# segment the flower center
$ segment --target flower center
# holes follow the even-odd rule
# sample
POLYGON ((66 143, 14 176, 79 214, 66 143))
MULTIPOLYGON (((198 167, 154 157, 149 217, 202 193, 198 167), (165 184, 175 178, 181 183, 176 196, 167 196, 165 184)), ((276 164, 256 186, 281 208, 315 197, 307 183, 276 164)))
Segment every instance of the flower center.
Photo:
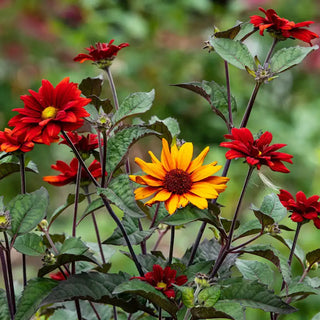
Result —
POLYGON ((48 106, 50 107, 46 107, 42 112, 41 116, 42 120, 50 119, 55 118, 55 117, 57 113, 58 109, 54 108, 56 107, 48 106))
POLYGON ((163 282, 158 282, 157 285, 158 288, 165 289, 167 288, 167 284, 163 282))
POLYGON ((188 192, 190 189, 192 185, 192 181, 189 174, 186 172, 180 169, 173 169, 166 174, 164 180, 164 187, 170 192, 181 195, 188 192))

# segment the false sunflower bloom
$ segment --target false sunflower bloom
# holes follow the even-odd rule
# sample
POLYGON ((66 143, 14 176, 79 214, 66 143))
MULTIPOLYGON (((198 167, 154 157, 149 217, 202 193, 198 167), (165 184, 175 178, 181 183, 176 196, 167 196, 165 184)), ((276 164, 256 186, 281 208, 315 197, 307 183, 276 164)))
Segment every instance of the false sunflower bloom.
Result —
POLYGON ((144 204, 150 206, 157 202, 164 202, 166 208, 169 214, 173 214, 179 207, 184 207, 190 202, 199 208, 204 209, 208 207, 207 199, 215 199, 222 192, 226 189, 226 182, 230 179, 226 177, 211 176, 221 169, 222 166, 217 166, 217 161, 206 165, 202 165, 205 157, 210 149, 207 147, 192 161, 193 151, 193 143, 187 143, 183 144, 180 149, 174 144, 170 151, 168 143, 165 139, 162 139, 162 147, 161 160, 160 162, 150 150, 149 153, 151 157, 152 163, 148 163, 136 157, 135 161, 147 175, 141 176, 130 175, 130 179, 135 182, 146 186, 135 189, 135 199, 139 200, 154 196, 144 204))
POLYGON ((158 290, 162 292, 169 298, 175 298, 175 293, 174 289, 173 284, 180 286, 184 284, 188 281, 187 276, 183 275, 176 277, 177 271, 172 269, 168 266, 163 269, 160 265, 155 264, 153 267, 153 271, 148 272, 142 277, 133 277, 130 279, 138 279, 147 282, 158 290))
POLYGON ((23 153, 28 152, 32 150, 34 146, 34 143, 26 138, 24 133, 18 134, 14 134, 12 130, 8 128, 5 128, 4 131, 0 131, 0 150, 8 153, 18 151, 25 152, 23 153))
POLYGON ((77 87, 76 83, 69 82, 69 78, 65 78, 54 88, 52 84, 47 80, 42 80, 42 85, 38 92, 29 89, 30 95, 24 95, 20 97, 24 104, 24 108, 17 108, 12 110, 20 113, 15 116, 9 121, 9 125, 14 127, 14 134, 20 135, 24 131, 26 139, 39 143, 43 143, 48 145, 52 142, 57 142, 59 139, 59 134, 61 130, 68 131, 72 131, 78 129, 83 125, 84 121, 83 117, 91 115, 83 108, 92 100, 80 96, 81 92, 77 87))
POLYGON ((280 201, 285 208, 292 213, 290 217, 292 221, 297 222, 306 222, 311 219, 316 227, 316 228, 320 229, 320 219, 318 216, 320 213, 320 204, 318 201, 320 197, 318 195, 314 195, 308 198, 306 196, 302 191, 297 192, 296 197, 296 201, 293 195, 289 192, 287 190, 281 189, 278 196, 280 201))
POLYGON ((230 134, 225 135, 225 139, 230 139, 233 141, 227 142, 223 142, 219 145, 230 149, 225 155, 227 159, 245 158, 247 163, 251 166, 256 166, 259 171, 262 165, 267 165, 271 170, 285 173, 289 173, 290 171, 282 162, 292 163, 292 155, 286 153, 278 152, 277 150, 287 145, 285 144, 276 144, 270 145, 272 138, 272 134, 266 130, 258 139, 254 139, 250 130, 246 128, 233 128, 230 134))
POLYGON ((271 9, 266 10, 260 7, 259 10, 265 14, 265 18, 260 16, 256 15, 250 17, 250 23, 260 30, 260 35, 263 35, 264 31, 266 30, 272 34, 276 38, 280 40, 285 40, 288 38, 295 38, 311 44, 311 40, 319 37, 317 34, 302 27, 306 27, 315 22, 311 21, 306 21, 298 23, 293 22, 286 19, 278 16, 275 10, 271 9))

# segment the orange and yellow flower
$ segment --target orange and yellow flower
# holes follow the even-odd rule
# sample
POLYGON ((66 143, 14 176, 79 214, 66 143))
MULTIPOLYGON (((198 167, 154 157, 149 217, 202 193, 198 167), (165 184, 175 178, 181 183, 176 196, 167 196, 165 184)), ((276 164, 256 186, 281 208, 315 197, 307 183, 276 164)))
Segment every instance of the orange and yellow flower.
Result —
POLYGON ((162 147, 161 160, 160 162, 150 150, 149 153, 151 157, 152 163, 148 163, 136 157, 135 161, 147 175, 141 176, 130 175, 130 179, 135 182, 145 186, 146 187, 140 187, 135 190, 135 199, 139 200, 154 196, 144 204, 150 206, 158 202, 164 202, 166 208, 169 214, 173 214, 178 208, 186 206, 190 202, 202 210, 208 207, 207 199, 216 199, 226 188, 226 182, 230 179, 226 177, 211 176, 221 169, 222 166, 217 166, 217 161, 206 165, 202 165, 205 158, 209 150, 208 146, 192 161, 193 151, 193 143, 185 143, 179 148, 174 144, 170 149, 167 141, 162 138, 162 147))

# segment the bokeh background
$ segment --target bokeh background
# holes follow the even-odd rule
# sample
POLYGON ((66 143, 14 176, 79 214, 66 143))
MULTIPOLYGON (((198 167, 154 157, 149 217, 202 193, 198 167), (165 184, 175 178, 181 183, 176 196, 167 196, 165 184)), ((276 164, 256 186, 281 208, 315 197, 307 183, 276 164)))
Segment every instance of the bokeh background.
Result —
MULTIPOLYGON (((0 0, 0 128, 5 128, 9 119, 15 114, 10 110, 23 106, 19 95, 26 94, 28 89, 38 90, 42 79, 48 79, 55 85, 67 76, 79 84, 83 78, 97 76, 102 72, 89 63, 79 64, 71 60, 91 44, 115 39, 115 43, 128 42, 131 46, 122 50, 112 66, 112 70, 120 101, 131 92, 157 90, 153 109, 142 117, 145 121, 155 114, 161 119, 171 116, 179 121, 181 132, 180 138, 194 143, 196 152, 200 152, 208 144, 211 148, 208 161, 216 160, 223 165, 225 149, 218 146, 226 132, 223 122, 214 115, 204 100, 192 93, 169 85, 183 82, 213 80, 221 84, 225 83, 223 63, 218 56, 202 49, 204 41, 213 33, 214 25, 223 30, 232 27, 238 21, 248 21, 251 15, 260 14, 257 7, 274 8, 280 16, 295 21, 314 20, 311 30, 320 33, 320 2, 311 0, 161 0, 118 1, 114 0, 45 0, 13 1, 0 0)), ((275 143, 288 143, 285 151, 294 155, 294 165, 289 165, 291 174, 274 173, 268 169, 263 172, 274 184, 295 193, 301 189, 309 196, 320 193, 320 124, 320 97, 319 92, 320 54, 314 51, 302 64, 284 73, 277 79, 263 86, 259 93, 248 127, 254 132, 261 130, 273 132, 275 143)), ((69 161, 72 156, 67 147, 55 145, 49 147, 40 145, 27 155, 39 166, 40 176, 31 173, 27 173, 27 190, 31 192, 43 185, 41 176, 57 174, 49 166, 59 159, 69 161)), ((232 94, 236 97, 238 108, 234 123, 239 124, 254 85, 254 79, 246 73, 230 66, 232 94)), ((233 163, 229 172, 231 179, 227 190, 221 197, 220 201, 224 206, 222 213, 226 218, 232 216, 247 168, 239 161, 233 163)), ((252 219, 252 214, 248 208, 251 202, 258 206, 265 195, 272 192, 256 175, 250 185, 243 208, 242 219, 252 219)), ((319 248, 320 231, 309 224, 303 226, 299 244, 306 252, 319 248)), ((319 297, 311 297, 305 302, 296 304, 300 311, 284 319, 311 319, 319 310, 319 297)), ((246 42, 252 53, 263 60, 272 42, 267 34, 263 37, 256 34, 246 42)), ((14 174, 0 182, 0 192, 6 203, 20 191, 19 174, 14 174)), ((189 234, 196 234, 199 224, 177 231, 176 256, 180 256, 194 240, 189 234)), ((137 154, 149 161, 147 151, 151 150, 158 155, 160 143, 154 138, 146 138, 135 145, 131 153, 132 158, 137 154)), ((62 188, 47 185, 50 195, 50 211, 64 203, 66 194, 73 191, 73 186, 62 188)), ((98 215, 102 238, 108 238, 114 227, 104 212, 98 215)), ((81 225, 78 232, 86 241, 96 241, 90 219, 81 225)), ((66 226, 72 213, 66 213, 56 221, 55 232, 72 232, 66 226)), ((128 259, 120 254, 114 260, 113 271, 125 264, 129 273, 135 271, 128 259)), ((41 263, 40 259, 29 259, 28 276, 33 277, 41 263)), ((260 311, 248 311, 248 319, 269 319, 260 311)), ((18 280, 21 276, 20 261, 15 259, 15 275, 18 280)), ((305 45, 295 40, 288 40, 280 46, 305 45)), ((107 82, 102 97, 111 98, 107 82)), ((300 274, 301 268, 294 262, 294 273, 300 274)), ((289 218, 285 224, 295 227, 289 218)), ((294 234, 284 234, 284 237, 292 238, 294 234)), ((320 271, 313 271, 311 276, 316 276, 320 271)), ((165 239, 162 249, 167 251, 165 239)), ((206 237, 213 237, 209 230, 206 237)), ((266 237, 264 241, 273 241, 266 237)), ((137 170, 132 162, 133 170, 137 170)), ((278 279, 270 279, 270 283, 278 279)))

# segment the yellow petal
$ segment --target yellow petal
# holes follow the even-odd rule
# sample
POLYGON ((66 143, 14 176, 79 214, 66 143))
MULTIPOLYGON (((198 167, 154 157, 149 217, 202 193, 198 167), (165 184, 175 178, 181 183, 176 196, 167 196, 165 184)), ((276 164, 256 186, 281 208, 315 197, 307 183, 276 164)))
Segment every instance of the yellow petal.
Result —
POLYGON ((178 152, 179 152, 177 147, 175 143, 173 146, 172 144, 171 151, 171 155, 173 160, 174 168, 172 169, 176 169, 177 168, 177 164, 178 152))
POLYGON ((213 199, 217 198, 219 194, 218 193, 215 189, 212 184, 203 182, 201 181, 202 182, 193 183, 192 188, 191 186, 190 192, 195 194, 199 196, 199 197, 213 199))
POLYGON ((216 185, 219 184, 223 184, 227 183, 230 179, 227 177, 226 177, 213 176, 209 177, 205 179, 204 178, 204 182, 208 182, 216 185))
POLYGON ((145 175, 147 176, 136 176, 135 181, 135 182, 143 185, 147 185, 155 187, 163 186, 163 181, 155 178, 149 175, 145 175))
POLYGON ((153 194, 160 189, 157 187, 139 187, 141 188, 137 188, 134 192, 136 201, 137 200, 139 200, 147 198, 153 194))
POLYGON ((149 175, 161 180, 164 179, 166 173, 162 166, 154 163, 147 163, 141 159, 139 158, 135 158, 135 162, 139 165, 141 169, 149 175))
POLYGON ((179 200, 179 196, 176 194, 172 194, 170 198, 165 202, 165 206, 170 215, 171 215, 175 212, 178 207, 179 200))
POLYGON ((204 159, 209 151, 209 147, 206 147, 190 164, 187 170, 188 173, 191 173, 196 169, 201 166, 204 160, 204 159))
POLYGON ((189 203, 188 199, 187 199, 182 195, 180 195, 180 197, 178 205, 180 207, 184 207, 189 203))
POLYGON ((150 151, 148 152, 150 156, 153 163, 162 165, 160 161, 158 159, 153 153, 154 152, 150 151))
POLYGON ((168 143, 166 139, 162 139, 162 145, 161 162, 162 164, 165 169, 165 170, 170 171, 176 168, 175 163, 175 161, 173 160, 170 152, 168 143))
POLYGON ((207 178, 212 175, 218 171, 223 167, 221 166, 216 166, 217 161, 208 165, 202 166, 195 170, 194 171, 191 175, 191 180, 194 182, 196 182, 204 179, 207 178))
POLYGON ((182 170, 185 171, 186 171, 192 159, 193 153, 193 144, 191 143, 184 143, 181 147, 178 152, 177 163, 177 168, 182 170))
POLYGON ((189 201, 200 209, 206 209, 208 207, 208 203, 206 199, 204 198, 202 198, 194 194, 190 193, 183 194, 189 201))
POLYGON ((171 196, 171 192, 167 191, 166 189, 162 189, 151 199, 147 202, 146 201, 145 205, 149 205, 149 206, 155 203, 156 202, 162 201, 166 201, 171 196))

